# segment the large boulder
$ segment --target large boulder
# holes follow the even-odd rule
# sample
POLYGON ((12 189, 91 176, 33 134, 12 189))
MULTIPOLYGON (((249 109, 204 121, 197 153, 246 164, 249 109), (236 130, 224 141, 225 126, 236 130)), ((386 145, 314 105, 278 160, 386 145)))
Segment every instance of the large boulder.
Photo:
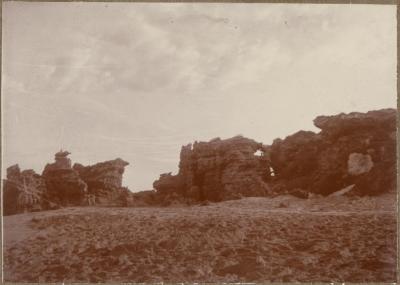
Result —
POLYGON ((237 136, 232 138, 224 140, 217 138, 207 142, 198 142, 182 147, 179 166, 179 171, 177 175, 165 174, 160 176, 160 179, 154 182, 153 186, 161 196, 174 193, 195 201, 219 201, 239 198, 243 196, 264 196, 270 191, 266 182, 270 177, 269 158, 264 155, 265 150, 262 144, 250 139, 241 136, 237 136), (259 151, 260 155, 255 154, 259 151))
POLYGON ((88 166, 84 166, 80 164, 74 164, 73 169, 78 173, 80 178, 87 184, 87 188, 88 194, 94 195, 95 197, 96 204, 105 205, 123 205, 127 204, 126 200, 131 192, 122 186, 122 179, 125 167, 130 164, 129 163, 119 158, 118 159, 103 162, 88 166))

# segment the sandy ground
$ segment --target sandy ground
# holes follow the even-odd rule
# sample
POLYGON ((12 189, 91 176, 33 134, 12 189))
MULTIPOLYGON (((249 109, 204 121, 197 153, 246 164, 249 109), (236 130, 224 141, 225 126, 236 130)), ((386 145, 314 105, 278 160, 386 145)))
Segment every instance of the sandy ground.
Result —
POLYGON ((203 206, 156 208, 105 208, 95 207, 67 208, 55 211, 22 214, 4 217, 4 281, 20 282, 267 282, 396 282, 396 195, 386 195, 376 198, 357 198, 335 197, 304 200, 289 196, 282 196, 274 198, 248 198, 203 206))

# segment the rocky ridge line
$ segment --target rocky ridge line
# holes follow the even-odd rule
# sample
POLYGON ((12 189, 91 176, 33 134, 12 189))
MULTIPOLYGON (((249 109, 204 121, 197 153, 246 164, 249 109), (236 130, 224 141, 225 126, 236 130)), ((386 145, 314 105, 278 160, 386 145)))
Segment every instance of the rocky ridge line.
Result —
POLYGON ((3 185, 3 201, 5 215, 31 211, 37 211, 69 206, 86 205, 119 206, 143 206, 185 204, 216 202, 254 196, 272 196, 290 194, 306 199, 311 195, 376 195, 396 189, 396 129, 397 109, 384 109, 364 113, 356 112, 331 116, 319 116, 314 121, 314 125, 322 130, 319 133, 300 131, 283 139, 275 139, 270 146, 239 135, 229 139, 214 138, 208 142, 195 142, 182 147, 180 155, 179 172, 175 175, 164 173, 152 184, 155 190, 132 193, 126 187, 122 187, 122 179, 125 168, 129 163, 119 158, 86 167, 76 162, 71 168, 71 161, 68 157, 69 152, 63 151, 56 153, 54 163, 47 164, 41 176, 32 170, 21 171, 17 165, 9 167, 3 185))

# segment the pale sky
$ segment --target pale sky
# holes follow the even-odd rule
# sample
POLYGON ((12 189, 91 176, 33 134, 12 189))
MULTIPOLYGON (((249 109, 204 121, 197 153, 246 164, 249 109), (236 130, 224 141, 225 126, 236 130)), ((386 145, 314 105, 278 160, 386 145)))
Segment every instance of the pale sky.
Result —
POLYGON ((45 3, 3 2, 2 114, 3 130, 3 168, 18 163, 22 169, 31 168, 40 173, 47 162, 52 162, 54 154, 61 148, 71 151, 71 160, 87 165, 120 157, 130 163, 125 172, 123 184, 133 191, 152 189, 152 182, 165 172, 177 173, 181 146, 196 140, 209 140, 215 137, 226 138, 241 134, 269 145, 277 137, 283 138, 301 129, 318 131, 311 122, 318 115, 330 115, 342 112, 365 111, 396 106, 396 7, 387 5, 243 4, 167 3, 45 3))

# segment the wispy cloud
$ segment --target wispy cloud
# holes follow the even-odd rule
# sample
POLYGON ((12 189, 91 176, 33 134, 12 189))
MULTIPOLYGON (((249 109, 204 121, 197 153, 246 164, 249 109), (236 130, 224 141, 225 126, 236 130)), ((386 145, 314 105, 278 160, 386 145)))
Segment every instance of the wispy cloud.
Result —
POLYGON ((168 172, 177 170, 180 146, 195 140, 207 140, 217 136, 225 138, 238 134, 243 134, 268 144, 276 137, 285 136, 299 129, 313 129, 312 120, 315 115, 357 110, 362 111, 396 105, 396 10, 394 6, 362 5, 261 4, 131 3, 94 3, 4 2, 3 9, 3 81, 5 134, 7 144, 4 150, 4 160, 6 165, 18 162, 24 167, 34 168, 40 172, 43 162, 32 153, 41 153, 42 160, 48 158, 62 145, 73 153, 73 159, 85 163, 120 157, 132 162, 125 183, 135 189, 148 189, 161 171, 168 172))

